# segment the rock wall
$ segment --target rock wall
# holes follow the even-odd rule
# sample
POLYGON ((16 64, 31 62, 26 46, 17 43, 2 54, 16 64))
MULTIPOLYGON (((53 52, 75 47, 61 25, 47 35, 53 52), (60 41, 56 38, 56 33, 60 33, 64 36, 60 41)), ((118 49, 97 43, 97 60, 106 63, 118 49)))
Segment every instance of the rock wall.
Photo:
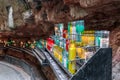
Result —
POLYGON ((112 67, 113 67, 112 70, 113 80, 119 80, 120 78, 120 26, 119 26, 113 30, 112 31, 110 36, 110 40, 111 46, 113 50, 113 55, 112 64, 113 62, 112 67))
POLYGON ((7 27, 7 21, 8 13, 6 8, 8 8, 6 7, 11 5, 13 7, 13 11, 14 11, 13 15, 15 22, 15 26, 19 26, 24 23, 23 19, 22 14, 25 10, 26 9, 23 3, 19 0, 0 0, 0 26, 4 25, 3 26, 3 27, 7 27))

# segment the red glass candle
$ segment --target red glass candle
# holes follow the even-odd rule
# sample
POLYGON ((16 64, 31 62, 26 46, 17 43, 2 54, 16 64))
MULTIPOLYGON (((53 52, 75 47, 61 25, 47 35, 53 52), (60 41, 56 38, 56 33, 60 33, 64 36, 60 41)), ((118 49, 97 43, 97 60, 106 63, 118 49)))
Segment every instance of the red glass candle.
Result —
POLYGON ((66 49, 68 52, 69 44, 70 40, 68 39, 66 39, 66 49))
POLYGON ((67 38, 66 37, 67 30, 63 30, 63 38, 67 38))
POLYGON ((54 44, 54 40, 51 38, 47 38, 47 49, 51 51, 52 48, 54 44))

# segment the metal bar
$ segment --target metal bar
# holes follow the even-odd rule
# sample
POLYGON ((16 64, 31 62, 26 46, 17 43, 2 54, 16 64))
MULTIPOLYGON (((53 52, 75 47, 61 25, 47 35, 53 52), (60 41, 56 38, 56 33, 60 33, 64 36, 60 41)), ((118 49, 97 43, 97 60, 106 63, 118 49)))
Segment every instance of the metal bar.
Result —
POLYGON ((74 76, 61 64, 52 54, 48 49, 46 49, 49 54, 55 61, 66 74, 70 77, 74 76))
POLYGON ((49 53, 43 50, 41 50, 45 55, 47 58, 50 64, 50 65, 54 72, 58 80, 68 80, 68 78, 64 72, 63 73, 63 69, 62 71, 61 68, 59 66, 49 54, 49 53))
POLYGON ((34 51, 32 51, 42 66, 43 61, 42 61, 41 57, 39 57, 37 53, 34 51))
POLYGON ((44 57, 43 53, 36 49, 33 50, 43 59, 41 60, 45 60, 45 55, 44 57))
POLYGON ((16 50, 17 51, 22 52, 22 51, 27 53, 33 56, 35 56, 33 53, 32 55, 32 51, 25 48, 20 48, 12 46, 7 46, 7 48, 16 50))

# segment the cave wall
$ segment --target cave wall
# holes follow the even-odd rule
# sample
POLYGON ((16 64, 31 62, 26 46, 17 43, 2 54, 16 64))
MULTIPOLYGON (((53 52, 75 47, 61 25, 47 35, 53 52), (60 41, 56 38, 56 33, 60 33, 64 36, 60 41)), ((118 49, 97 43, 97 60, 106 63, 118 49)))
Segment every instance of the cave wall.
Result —
POLYGON ((120 78, 119 74, 120 76, 120 69, 119 71, 120 67, 120 25, 118 25, 118 27, 112 30, 110 36, 110 44, 113 50, 113 54, 112 57, 113 55, 112 62, 112 68, 113 66, 112 71, 113 80, 119 80, 120 78))
MULTIPOLYGON (((26 9, 24 4, 23 4, 22 0, 0 0, 0 26, 7 27, 7 16, 8 18, 7 6, 12 6, 13 8, 14 13, 13 14, 15 22, 15 26, 19 26, 24 23, 23 19, 22 14, 26 9)), ((3 28, 3 30, 4 30, 4 29, 3 28)))

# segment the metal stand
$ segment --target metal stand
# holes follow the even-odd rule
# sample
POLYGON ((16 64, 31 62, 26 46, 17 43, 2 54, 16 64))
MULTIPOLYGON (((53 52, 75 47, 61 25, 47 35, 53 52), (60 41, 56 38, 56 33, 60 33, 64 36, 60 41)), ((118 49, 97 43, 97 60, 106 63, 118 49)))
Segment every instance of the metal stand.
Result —
MULTIPOLYGON (((41 49, 37 48, 33 50, 33 55, 35 55, 40 62, 42 64, 46 64, 50 65, 54 72, 58 80, 112 80, 112 49, 110 48, 102 48, 97 51, 85 64, 81 66, 79 70, 74 74, 76 75, 71 75, 63 66, 59 61, 57 61, 50 51, 46 50, 48 49, 43 48, 41 49)), ((10 48, 8 49, 13 49, 17 50, 22 51, 24 52, 24 48, 23 50, 21 49, 19 49, 11 47, 4 47, 4 48, 2 46, 2 49, 6 48, 4 49, 10 48)), ((25 50, 25 52, 31 54, 31 51, 29 51, 25 50)))
MULTIPOLYGON (((83 65, 82 66, 76 73, 76 74, 67 79, 68 80, 112 80, 111 75, 112 77, 112 49, 110 48, 102 48, 98 50, 92 57, 93 58, 91 58, 83 65)), ((62 66, 62 67, 59 67, 63 69, 60 70, 65 70, 63 67, 64 66, 58 62, 57 61, 57 60, 53 58, 55 57, 51 57, 53 56, 49 54, 53 54, 52 53, 46 51, 45 54, 49 55, 49 57, 53 60, 55 60, 55 62, 59 65, 57 66, 62 66)), ((53 66, 51 66, 53 70, 54 69, 55 70, 53 66)), ((57 74, 56 72, 58 71, 55 71, 55 74, 57 74)), ((68 75, 70 74, 68 73, 67 73, 68 75)), ((50 60, 49 62, 51 62, 50 60)), ((58 80, 60 80, 59 78, 58 80)))
POLYGON ((99 52, 96 52, 96 53, 86 64, 82 66, 79 70, 70 80, 79 80, 77 79, 82 80, 112 80, 111 75, 112 77, 112 49, 110 48, 102 48, 97 51, 99 52))

